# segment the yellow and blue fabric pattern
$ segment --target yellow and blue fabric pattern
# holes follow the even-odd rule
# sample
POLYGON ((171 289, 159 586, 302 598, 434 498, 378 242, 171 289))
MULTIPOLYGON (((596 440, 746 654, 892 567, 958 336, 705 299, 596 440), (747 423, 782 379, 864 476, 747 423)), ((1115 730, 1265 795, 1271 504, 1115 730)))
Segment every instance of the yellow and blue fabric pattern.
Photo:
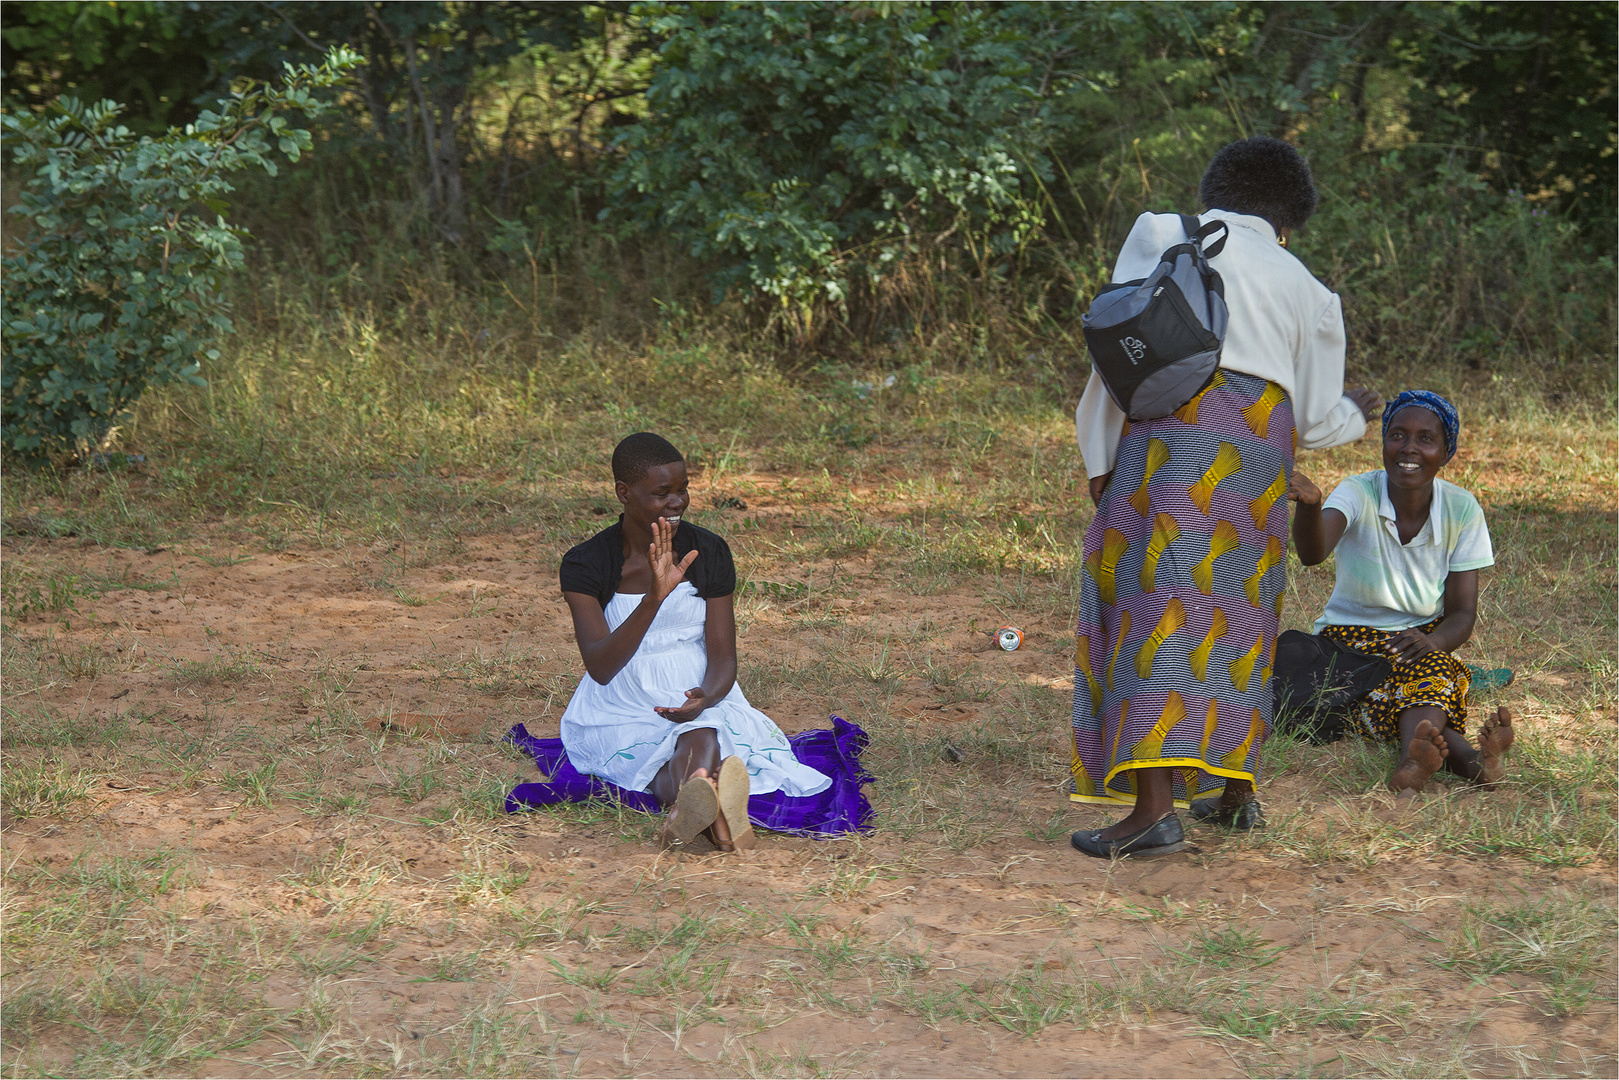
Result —
POLYGON ((1291 403, 1275 382, 1223 369, 1200 394, 1170 417, 1128 424, 1120 440, 1114 473, 1086 535, 1076 655, 1071 799, 1085 802, 1133 804, 1135 769, 1171 767, 1176 804, 1222 792, 1226 779, 1254 780, 1272 717, 1270 675, 1286 578, 1285 551, 1289 513, 1285 495, 1293 466, 1295 426, 1291 403))
MULTIPOLYGON (((1446 652, 1436 651, 1411 661, 1395 661, 1389 677, 1363 699, 1353 719, 1360 735, 1380 741, 1394 743, 1399 739, 1398 715, 1403 711, 1417 706, 1434 706, 1445 710, 1447 728, 1466 734, 1467 697, 1472 679, 1467 667, 1446 652)), ((1399 632, 1359 626, 1329 625, 1321 629, 1320 634, 1363 654, 1386 656, 1385 642, 1399 632)), ((1432 633, 1441 620, 1436 619, 1418 628, 1425 634, 1432 633)))

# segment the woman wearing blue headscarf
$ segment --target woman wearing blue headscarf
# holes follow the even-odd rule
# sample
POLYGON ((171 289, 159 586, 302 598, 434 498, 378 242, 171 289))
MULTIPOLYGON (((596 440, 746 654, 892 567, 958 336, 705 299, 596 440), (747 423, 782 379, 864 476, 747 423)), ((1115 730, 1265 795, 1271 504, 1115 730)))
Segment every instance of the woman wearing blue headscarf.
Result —
POLYGON ((1363 735, 1400 745, 1403 754, 1389 782, 1393 790, 1419 789, 1441 767, 1490 787, 1504 775, 1502 757, 1513 740, 1510 714, 1503 706, 1485 720, 1476 749, 1464 736, 1469 673, 1451 654, 1471 637, 1477 617, 1478 570, 1493 565, 1492 545, 1481 508, 1471 493, 1436 476, 1457 450, 1460 420, 1452 404, 1432 391, 1405 391, 1389 402, 1382 416, 1384 469, 1347 478, 1324 501, 1318 488, 1295 470, 1294 484, 1297 507, 1291 534, 1303 565, 1316 565, 1336 551, 1336 585, 1314 632, 1355 652, 1387 658, 1393 664, 1390 676, 1366 697, 1359 715, 1363 735))

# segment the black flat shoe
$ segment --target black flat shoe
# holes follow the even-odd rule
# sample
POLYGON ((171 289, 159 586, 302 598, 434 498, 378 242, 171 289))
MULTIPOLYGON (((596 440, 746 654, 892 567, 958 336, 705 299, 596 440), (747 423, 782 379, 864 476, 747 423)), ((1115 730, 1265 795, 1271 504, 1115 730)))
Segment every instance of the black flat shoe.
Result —
POLYGON ((1196 823, 1217 825, 1236 831, 1252 831, 1263 829, 1266 823, 1260 803, 1255 799, 1239 805, 1234 811, 1222 808, 1220 796, 1192 801, 1189 812, 1196 823))
POLYGON ((1102 858, 1162 855, 1180 851, 1188 847, 1180 818, 1172 811, 1154 824, 1132 835, 1111 840, 1101 840, 1101 830, 1076 832, 1070 837, 1073 848, 1093 857, 1102 858))

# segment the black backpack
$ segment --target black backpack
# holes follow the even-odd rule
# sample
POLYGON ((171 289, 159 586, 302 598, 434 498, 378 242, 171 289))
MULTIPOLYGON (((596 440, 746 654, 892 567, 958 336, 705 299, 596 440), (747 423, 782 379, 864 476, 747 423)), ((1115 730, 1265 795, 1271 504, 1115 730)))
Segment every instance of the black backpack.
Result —
POLYGON ((1222 278, 1208 265, 1208 259, 1220 253, 1229 236, 1229 226, 1219 219, 1200 225, 1193 216, 1179 215, 1188 240, 1166 249, 1156 270, 1146 279, 1104 286, 1080 321, 1092 363, 1115 403, 1133 422, 1171 415, 1209 384, 1218 366, 1228 321, 1222 278), (1205 248, 1205 241, 1219 231, 1224 234, 1205 248))
POLYGON ((1341 739, 1358 703, 1387 679, 1393 668, 1390 659, 1362 654, 1332 639, 1288 629, 1278 636, 1273 664, 1272 688, 1276 728, 1291 731, 1317 745, 1341 739))

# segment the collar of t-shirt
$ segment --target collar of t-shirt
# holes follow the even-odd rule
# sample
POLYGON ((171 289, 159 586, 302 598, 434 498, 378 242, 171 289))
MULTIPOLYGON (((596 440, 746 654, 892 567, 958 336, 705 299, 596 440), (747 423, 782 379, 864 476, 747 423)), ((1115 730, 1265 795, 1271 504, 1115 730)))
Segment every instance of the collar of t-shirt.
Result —
POLYGON ((1211 209, 1198 216, 1201 224, 1216 219, 1222 220, 1233 226, 1240 227, 1256 233, 1273 244, 1277 242, 1278 235, 1274 226, 1267 220, 1261 216, 1240 214, 1218 209, 1211 209))
MULTIPOLYGON (((1436 479, 1428 516, 1422 527, 1409 543, 1400 546, 1411 547, 1435 545, 1439 543, 1439 529, 1436 523, 1441 512, 1440 504, 1442 496, 1439 484, 1436 479)), ((1400 544, 1397 514, 1388 492, 1387 474, 1385 470, 1381 484, 1379 513, 1386 531, 1400 544)))

